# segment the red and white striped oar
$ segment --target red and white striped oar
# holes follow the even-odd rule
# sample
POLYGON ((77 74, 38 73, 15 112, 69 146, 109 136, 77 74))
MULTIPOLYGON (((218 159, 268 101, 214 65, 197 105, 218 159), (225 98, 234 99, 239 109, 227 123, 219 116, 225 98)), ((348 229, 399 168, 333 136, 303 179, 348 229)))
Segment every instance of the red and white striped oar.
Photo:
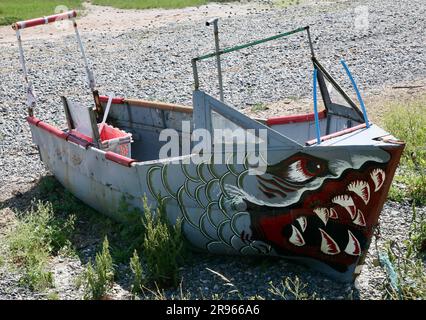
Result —
POLYGON ((17 22, 12 25, 13 30, 17 30, 36 26, 50 23, 63 20, 75 18, 77 16, 77 12, 74 10, 67 12, 48 16, 39 18, 22 21, 17 22))

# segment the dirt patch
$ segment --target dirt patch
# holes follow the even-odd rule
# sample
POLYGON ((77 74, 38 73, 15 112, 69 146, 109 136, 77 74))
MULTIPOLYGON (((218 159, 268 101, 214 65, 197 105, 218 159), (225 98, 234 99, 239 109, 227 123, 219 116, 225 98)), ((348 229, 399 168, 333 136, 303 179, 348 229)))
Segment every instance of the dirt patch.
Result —
MULTIPOLYGON (((236 5, 231 3, 227 4, 213 3, 197 7, 191 7, 179 9, 149 9, 143 10, 119 9, 103 6, 95 6, 84 2, 84 10, 80 15, 77 20, 80 29, 84 30, 84 34, 89 36, 89 33, 95 33, 100 34, 105 32, 112 33, 116 33, 125 32, 130 30, 134 31, 142 29, 156 28, 173 23, 181 23, 191 21, 205 21, 213 17, 226 17, 250 14, 257 10, 269 10, 269 6, 256 3, 249 3, 236 5)), ((71 25, 63 22, 40 26, 36 28, 25 29, 23 38, 32 40, 43 39, 51 39, 73 34, 74 31, 71 25)), ((0 29, 0 43, 8 43, 16 41, 15 33, 10 26, 2 26, 0 29)))

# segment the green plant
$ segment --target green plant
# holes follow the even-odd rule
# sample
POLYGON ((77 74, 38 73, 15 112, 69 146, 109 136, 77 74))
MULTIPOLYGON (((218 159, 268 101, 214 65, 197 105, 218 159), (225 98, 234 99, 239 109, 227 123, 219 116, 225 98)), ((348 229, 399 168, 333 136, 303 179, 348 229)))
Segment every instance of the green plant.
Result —
POLYGON ((70 246, 68 237, 74 228, 75 217, 71 216, 65 220, 61 219, 55 219, 52 204, 48 202, 39 202, 33 204, 30 211, 26 213, 17 214, 18 220, 15 228, 7 235, 6 240, 8 248, 8 255, 13 264, 24 271, 20 282, 34 290, 43 290, 53 285, 53 276, 51 272, 47 270, 47 264, 51 255, 55 255, 66 246, 70 246))
POLYGON ((145 278, 144 278, 142 266, 138 255, 136 250, 134 250, 134 254, 130 260, 130 267, 133 274, 133 280, 132 289, 131 289, 134 294, 136 293, 140 293, 145 283, 145 278))
POLYGON ((170 225, 167 220, 165 209, 161 201, 159 200, 159 206, 155 212, 152 211, 147 202, 147 198, 143 197, 145 235, 142 246, 142 250, 146 264, 148 279, 153 282, 162 287, 173 286, 178 283, 179 272, 179 267, 183 261, 184 249, 183 237, 181 231, 181 222, 178 220, 174 226, 170 225))
POLYGON ((406 300, 420 299, 422 300, 426 299, 426 278, 425 265, 423 259, 426 248, 426 221, 423 215, 418 216, 415 206, 413 204, 412 219, 408 238, 403 242, 403 246, 394 241, 389 241, 386 245, 386 255, 389 261, 388 269, 392 268, 394 274, 387 274, 387 278, 384 284, 385 288, 385 292, 384 296, 391 299, 406 300))
POLYGON ((268 106, 266 104, 262 103, 258 103, 254 104, 251 108, 252 113, 253 112, 257 112, 264 111, 268 109, 268 106))
POLYGON ((404 166, 419 168, 425 168, 426 164, 426 96, 416 101, 411 102, 406 105, 392 104, 389 109, 384 118, 384 124, 386 129, 399 139, 403 140, 406 144, 401 163, 404 166))
POLYGON ((411 102, 406 105, 394 104, 389 107, 384 120, 384 125, 389 132, 406 143, 405 149, 401 158, 400 167, 398 173, 395 177, 395 182, 390 191, 389 198, 401 202, 404 198, 408 198, 417 205, 426 205, 426 95, 418 100, 411 102))
POLYGON ((226 277, 222 274, 209 268, 206 268, 206 270, 207 270, 220 278, 224 283, 224 285, 230 288, 231 289, 227 292, 228 296, 232 296, 235 295, 241 300, 243 299, 243 295, 242 294, 235 284, 233 284, 231 280, 226 277))
POLYGON ((47 300, 60 300, 60 297, 58 293, 56 292, 49 292, 46 297, 47 300))
POLYGON ((121 262, 125 262, 129 260, 132 256, 135 250, 139 250, 142 246, 144 240, 145 234, 145 227, 143 221, 143 214, 140 210, 135 208, 131 208, 123 197, 120 201, 119 205, 118 214, 122 219, 125 222, 119 225, 118 226, 119 232, 122 245, 114 247, 112 250, 112 256, 114 257, 114 261, 121 262))
POLYGON ((426 204, 426 173, 418 172, 412 169, 405 168, 405 170, 401 170, 401 172, 395 176, 393 183, 389 192, 388 198, 394 201, 401 202, 408 199, 415 204, 421 206, 426 204))
POLYGON ((413 204, 412 209, 412 220, 410 228, 409 236, 409 240, 407 242, 407 255, 417 254, 418 255, 424 255, 426 252, 426 217, 424 213, 418 215, 416 207, 413 204))
POLYGON ((280 8, 285 8, 289 6, 295 5, 299 5, 301 1, 302 0, 274 0, 274 5, 280 8))
POLYGON ((105 237, 102 247, 102 251, 97 253, 95 258, 95 262, 94 266, 90 260, 81 280, 84 286, 84 299, 98 299, 105 298, 107 294, 111 288, 113 284, 114 276, 114 269, 112 259, 109 250, 109 243, 107 237, 105 237))
POLYGON ((285 300, 317 300, 317 293, 309 294, 306 289, 308 284, 303 283, 297 276, 293 279, 287 277, 281 282, 279 286, 275 286, 272 282, 269 283, 270 287, 268 291, 279 298, 285 300))

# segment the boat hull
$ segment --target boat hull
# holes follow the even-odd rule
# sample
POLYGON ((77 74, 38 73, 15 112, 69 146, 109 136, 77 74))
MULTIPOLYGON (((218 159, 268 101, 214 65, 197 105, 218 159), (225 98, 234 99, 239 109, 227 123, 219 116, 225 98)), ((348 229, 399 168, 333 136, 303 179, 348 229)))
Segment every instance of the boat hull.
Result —
POLYGON ((280 256, 301 261, 341 281, 352 281, 359 272, 388 192, 404 146, 398 143, 390 143, 383 146, 364 145, 347 147, 343 146, 307 147, 301 150, 269 150, 271 162, 262 176, 250 175, 246 164, 236 164, 232 155, 225 164, 205 163, 197 164, 191 163, 191 156, 147 162, 135 162, 120 158, 73 139, 69 135, 34 118, 29 118, 34 143, 38 146, 42 160, 63 186, 91 207, 118 220, 125 221, 126 217, 122 209, 123 201, 131 208, 142 209, 142 198, 146 196, 150 205, 155 208, 160 200, 164 203, 169 221, 172 225, 180 218, 184 235, 195 248, 219 254, 280 256))

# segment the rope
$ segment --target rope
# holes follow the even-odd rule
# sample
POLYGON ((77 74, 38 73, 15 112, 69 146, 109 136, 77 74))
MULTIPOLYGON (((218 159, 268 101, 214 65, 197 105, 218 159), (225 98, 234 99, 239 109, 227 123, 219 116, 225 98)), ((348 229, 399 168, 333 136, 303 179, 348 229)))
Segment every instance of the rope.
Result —
POLYGON ((379 262, 382 268, 384 268, 390 283, 391 287, 397 292, 399 297, 401 297, 401 292, 399 287, 399 283, 398 276, 392 263, 389 258, 388 254, 384 252, 379 252, 378 255, 379 262))

